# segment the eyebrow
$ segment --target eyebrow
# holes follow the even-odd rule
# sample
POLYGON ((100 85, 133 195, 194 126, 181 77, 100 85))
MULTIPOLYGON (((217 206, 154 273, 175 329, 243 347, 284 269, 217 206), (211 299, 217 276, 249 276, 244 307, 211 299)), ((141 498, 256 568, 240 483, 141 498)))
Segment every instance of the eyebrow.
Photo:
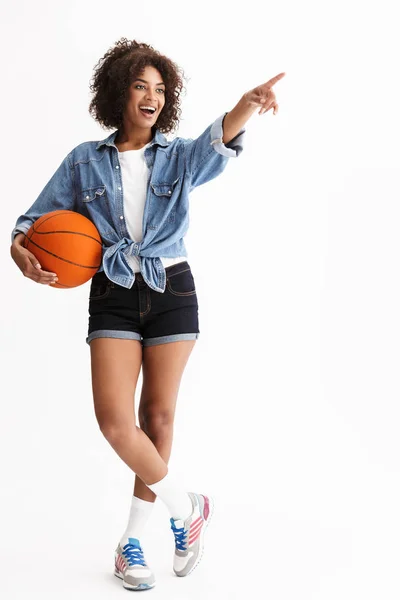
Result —
MULTIPOLYGON (((141 81, 145 83, 147 83, 149 82, 145 80, 140 78, 138 78, 133 81, 141 81)), ((157 85, 164 85, 165 87, 165 83, 161 82, 156 84, 157 85)))

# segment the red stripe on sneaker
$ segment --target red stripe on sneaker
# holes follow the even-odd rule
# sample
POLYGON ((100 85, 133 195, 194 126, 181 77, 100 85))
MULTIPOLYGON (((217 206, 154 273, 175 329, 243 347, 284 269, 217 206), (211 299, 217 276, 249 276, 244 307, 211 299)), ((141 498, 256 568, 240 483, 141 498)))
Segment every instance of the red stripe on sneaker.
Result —
POLYGON ((191 544, 196 540, 200 533, 202 528, 202 522, 197 529, 190 534, 189 539, 189 545, 191 544))
POLYGON ((203 520, 200 516, 199 518, 194 521, 193 522, 190 527, 189 535, 191 535, 191 534, 193 530, 198 528, 198 526, 202 524, 203 520))
POLYGON ((201 532, 201 527, 200 529, 194 536, 189 539, 189 543, 188 545, 190 546, 196 541, 199 536, 201 532))
POLYGON ((195 535, 196 537, 197 532, 201 530, 202 526, 202 524, 199 524, 199 525, 195 530, 191 531, 188 537, 189 542, 190 544, 190 542, 195 535))
POLYGON ((117 567, 121 572, 123 568, 123 562, 120 556, 121 555, 118 555, 117 560, 117 567))
POLYGON ((203 520, 201 519, 199 519, 191 526, 189 534, 189 537, 192 536, 195 531, 197 531, 198 528, 202 528, 201 527, 203 523, 203 520))
POLYGON ((190 529, 191 532, 196 526, 197 528, 198 523, 201 522, 202 522, 202 517, 200 516, 191 524, 190 529))
POLYGON ((192 537, 198 530, 202 528, 203 524, 203 521, 199 521, 201 522, 197 523, 196 527, 191 528, 190 530, 189 537, 192 537))
POLYGON ((204 506, 203 515, 205 520, 207 520, 209 515, 210 509, 209 500, 207 496, 203 496, 204 500, 204 506))

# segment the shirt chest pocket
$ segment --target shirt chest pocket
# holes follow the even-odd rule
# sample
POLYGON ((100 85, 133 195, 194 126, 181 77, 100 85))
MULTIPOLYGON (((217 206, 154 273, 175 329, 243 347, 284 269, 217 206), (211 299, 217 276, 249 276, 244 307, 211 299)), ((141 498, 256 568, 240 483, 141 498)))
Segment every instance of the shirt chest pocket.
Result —
POLYGON ((82 190, 82 194, 83 196, 82 200, 85 202, 91 202, 95 200, 99 197, 106 197, 106 188, 104 185, 100 185, 100 186, 89 188, 82 190))
POLYGON ((80 194, 81 200, 84 210, 87 215, 94 223, 99 231, 100 235, 104 234, 105 235, 112 233, 113 229, 113 223, 109 198, 107 192, 105 185, 100 184, 99 186, 82 189, 80 194))
POLYGON ((154 221, 158 223, 161 222, 174 222, 176 211, 175 206, 178 195, 179 186, 178 185, 180 178, 179 176, 176 180, 170 183, 164 182, 150 182, 153 194, 154 217, 154 221))

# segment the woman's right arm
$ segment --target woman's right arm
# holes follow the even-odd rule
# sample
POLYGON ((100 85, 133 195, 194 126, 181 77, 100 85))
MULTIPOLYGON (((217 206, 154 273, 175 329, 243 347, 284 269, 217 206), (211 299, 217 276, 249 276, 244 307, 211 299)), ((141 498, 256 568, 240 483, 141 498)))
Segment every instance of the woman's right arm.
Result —
POLYGON ((14 228, 11 233, 11 238, 12 244, 10 249, 11 257, 25 276, 39 283, 48 285, 54 281, 56 274, 47 271, 43 271, 38 261, 32 252, 28 251, 23 245, 23 240, 31 225, 40 217, 49 212, 57 210, 76 210, 74 182, 74 171, 71 151, 71 153, 67 155, 35 201, 25 214, 18 218, 14 228))

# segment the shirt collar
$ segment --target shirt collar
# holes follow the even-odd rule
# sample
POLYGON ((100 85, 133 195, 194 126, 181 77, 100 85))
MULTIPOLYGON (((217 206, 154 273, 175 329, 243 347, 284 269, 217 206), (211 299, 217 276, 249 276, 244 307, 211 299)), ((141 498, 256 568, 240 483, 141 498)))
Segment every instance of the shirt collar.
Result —
MULTIPOLYGON (((157 144, 161 146, 168 146, 169 143, 165 136, 156 128, 155 134, 152 139, 149 147, 153 146, 153 145, 157 144)), ((97 150, 101 148, 104 145, 111 146, 115 146, 114 141, 119 130, 116 130, 106 138, 103 140, 99 141, 96 147, 97 150)))

